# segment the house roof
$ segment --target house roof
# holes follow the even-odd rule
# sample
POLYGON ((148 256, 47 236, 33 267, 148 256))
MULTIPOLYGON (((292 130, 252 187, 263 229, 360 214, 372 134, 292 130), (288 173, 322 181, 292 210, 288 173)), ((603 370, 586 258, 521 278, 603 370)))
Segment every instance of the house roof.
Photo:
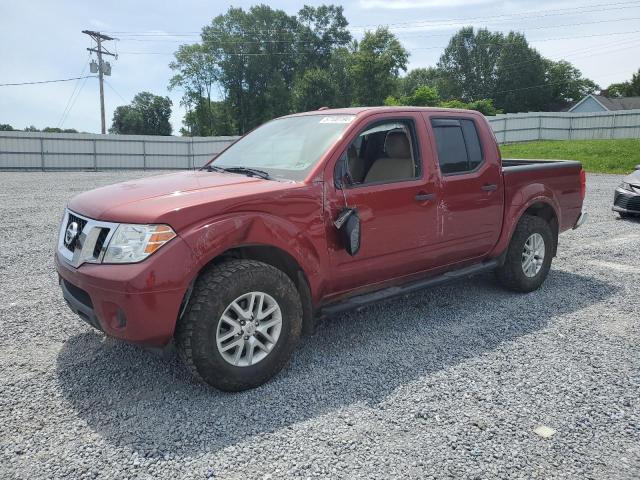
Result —
POLYGON ((640 109, 640 97, 623 97, 619 98, 602 96, 603 95, 590 95, 595 99, 603 106, 610 111, 627 110, 636 109, 640 109))

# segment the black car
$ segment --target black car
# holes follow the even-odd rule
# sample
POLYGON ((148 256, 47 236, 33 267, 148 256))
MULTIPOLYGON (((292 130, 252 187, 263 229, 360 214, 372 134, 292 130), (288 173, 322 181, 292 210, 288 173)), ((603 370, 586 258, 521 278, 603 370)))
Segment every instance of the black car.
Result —
POLYGON ((619 215, 623 218, 631 216, 640 216, 640 165, 636 165, 636 171, 624 178, 622 183, 616 188, 615 192, 613 210, 619 213, 619 215))

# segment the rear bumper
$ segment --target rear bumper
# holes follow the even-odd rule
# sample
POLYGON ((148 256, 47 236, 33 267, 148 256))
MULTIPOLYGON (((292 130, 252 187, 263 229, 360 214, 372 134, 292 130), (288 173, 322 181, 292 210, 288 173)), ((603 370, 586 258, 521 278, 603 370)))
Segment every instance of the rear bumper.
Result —
POLYGON ((77 268, 70 265, 56 253, 55 262, 63 295, 71 310, 87 323, 111 336, 125 341, 158 346, 164 345, 172 338, 179 313, 192 273, 190 266, 192 262, 191 250, 179 239, 175 239, 158 252, 141 263, 117 265, 85 264, 77 268))
POLYGON ((633 214, 640 214, 640 193, 632 192, 619 187, 615 189, 614 200, 614 204, 612 208, 614 211, 619 212, 633 214))

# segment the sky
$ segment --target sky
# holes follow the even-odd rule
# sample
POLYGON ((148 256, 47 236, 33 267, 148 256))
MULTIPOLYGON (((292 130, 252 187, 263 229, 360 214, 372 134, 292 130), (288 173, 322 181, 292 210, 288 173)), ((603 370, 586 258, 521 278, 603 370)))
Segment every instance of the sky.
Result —
MULTIPOLYGON (((106 77, 105 94, 107 128, 117 106, 129 103, 137 92, 144 91, 170 97, 173 102, 172 126, 176 135, 182 125, 183 110, 180 106, 181 91, 168 91, 172 54, 181 43, 195 43, 202 27, 231 6, 246 8, 260 2, 240 0, 231 3, 211 0, 155 1, 31 0, 19 1, 1 0, 0 5, 0 84, 64 79, 88 75, 90 56, 86 49, 93 43, 82 31, 86 29, 100 31, 116 37, 122 32, 119 41, 106 43, 118 55, 117 59, 109 58, 113 75, 106 77)), ((360 38, 365 30, 381 25, 390 27, 410 53, 409 68, 435 66, 451 35, 463 26, 486 27, 495 31, 515 30, 524 33, 532 46, 545 56, 554 60, 567 59, 603 88, 612 83, 628 80, 640 67, 640 0, 588 0, 584 1, 530 0, 508 1, 484 0, 347 0, 333 3, 343 6, 353 37, 360 38)), ((99 86, 96 78, 66 82, 16 86, 0 86, 0 124, 7 123, 18 129, 28 126, 73 128, 88 132, 100 132, 99 86)), ((300 9, 301 2, 286 0, 262 1, 293 15, 300 9)), ((307 0, 306 4, 317 5, 328 2, 307 0)))

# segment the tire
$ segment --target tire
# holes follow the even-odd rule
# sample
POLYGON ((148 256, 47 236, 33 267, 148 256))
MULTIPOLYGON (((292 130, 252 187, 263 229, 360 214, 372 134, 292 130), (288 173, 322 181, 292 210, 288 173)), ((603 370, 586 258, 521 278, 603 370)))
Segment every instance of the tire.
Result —
POLYGON ((551 227, 544 219, 535 216, 525 215, 519 221, 509 246, 504 264, 496 270, 496 276, 503 287, 515 291, 525 293, 533 291, 539 288, 545 280, 550 270, 555 244, 551 227), (525 273, 525 249, 525 243, 530 247, 532 243, 526 243, 537 234, 542 238, 544 250, 544 258, 540 259, 538 255, 533 258, 538 266, 528 265, 529 273, 525 273))
POLYGON ((240 391, 260 386, 279 372, 288 361, 299 340, 302 324, 302 307, 300 297, 292 280, 282 271, 270 265, 252 260, 230 260, 207 268, 197 280, 185 313, 178 323, 175 336, 178 353, 187 367, 197 379, 223 391, 240 391), (274 302, 278 309, 261 320, 261 315, 273 308, 274 302), (271 342, 260 331, 267 327, 268 338, 275 341, 271 342), (254 347, 259 342, 270 350, 254 347), (253 331, 238 330, 249 328, 253 331), (227 348, 234 343, 238 345, 227 348))

